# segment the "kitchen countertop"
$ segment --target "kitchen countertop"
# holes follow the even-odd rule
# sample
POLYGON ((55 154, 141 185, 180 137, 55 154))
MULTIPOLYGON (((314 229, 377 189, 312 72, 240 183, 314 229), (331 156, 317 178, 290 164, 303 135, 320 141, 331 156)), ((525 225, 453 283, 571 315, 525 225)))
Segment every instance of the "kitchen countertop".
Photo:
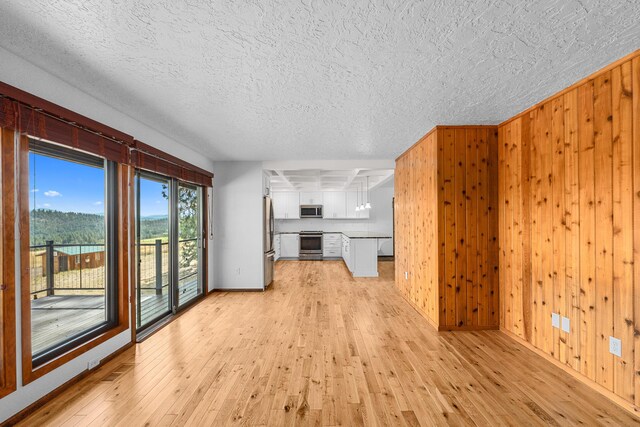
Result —
POLYGON ((347 237, 353 239, 389 239, 392 237, 383 233, 373 232, 368 232, 350 231, 346 231, 341 233, 347 237))
MULTIPOLYGON (((342 232, 338 231, 330 231, 326 232, 323 232, 323 234, 342 234, 348 238, 357 239, 391 239, 391 236, 381 233, 374 232, 352 231, 346 231, 342 232)), ((276 235, 283 234, 300 234, 296 231, 286 231, 284 232, 275 232, 276 235)))

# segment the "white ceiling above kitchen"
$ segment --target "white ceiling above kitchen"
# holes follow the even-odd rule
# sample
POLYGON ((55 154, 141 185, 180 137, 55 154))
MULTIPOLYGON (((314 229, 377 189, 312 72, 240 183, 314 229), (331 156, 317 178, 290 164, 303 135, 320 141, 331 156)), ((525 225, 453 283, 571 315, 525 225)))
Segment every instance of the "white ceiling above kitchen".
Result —
POLYGON ((391 179, 394 173, 394 169, 357 169, 339 170, 303 169, 283 170, 266 170, 271 176, 271 191, 336 191, 353 190, 364 191, 373 189, 383 184, 391 179))
POLYGON ((362 1, 275 0, 255 1, 217 1, 31 0, 0 2, 0 46, 28 60, 117 109, 190 146, 213 160, 326 159, 393 159, 436 124, 483 124, 500 122, 640 46, 640 1, 550 0, 531 2, 514 0, 362 1))

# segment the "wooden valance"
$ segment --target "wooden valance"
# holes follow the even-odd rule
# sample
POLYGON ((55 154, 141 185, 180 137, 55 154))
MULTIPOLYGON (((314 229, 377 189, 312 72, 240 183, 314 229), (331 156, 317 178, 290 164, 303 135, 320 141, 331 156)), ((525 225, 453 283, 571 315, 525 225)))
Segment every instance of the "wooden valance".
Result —
POLYGON ((168 154, 162 151, 136 140, 130 151, 130 163, 140 169, 146 170, 200 185, 211 187, 213 175, 212 173, 168 154))
POLYGON ((212 187, 212 173, 139 141, 129 135, 9 85, 0 82, 0 128, 8 128, 30 136, 84 151, 123 164, 132 164, 136 167, 176 178, 185 181, 212 187))

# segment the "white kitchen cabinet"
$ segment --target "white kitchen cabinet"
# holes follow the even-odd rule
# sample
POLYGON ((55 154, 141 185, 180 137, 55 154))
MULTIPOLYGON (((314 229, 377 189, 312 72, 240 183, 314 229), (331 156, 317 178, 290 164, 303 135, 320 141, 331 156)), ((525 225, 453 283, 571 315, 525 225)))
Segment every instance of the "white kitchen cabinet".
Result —
POLYGON ((281 256, 281 235, 277 234, 275 236, 274 234, 274 239, 273 243, 275 255, 274 256, 274 261, 277 261, 281 256))
POLYGON ((299 205, 323 205, 323 192, 299 192, 299 205))
POLYGON ((358 213, 355 209, 358 204, 358 193, 355 191, 347 191, 346 194, 346 218, 357 218, 358 213))
POLYGON ((348 269, 354 277, 378 277, 377 264, 378 256, 377 252, 378 238, 349 238, 343 234, 342 239, 342 257, 348 269))
POLYGON ((280 256, 283 258, 299 258, 299 234, 280 234, 280 256))
POLYGON ((323 215, 323 219, 342 219, 346 218, 346 192, 324 192, 323 215))
POLYGON ((346 193, 346 218, 369 218, 369 210, 357 211, 355 210, 357 206, 364 204, 363 197, 365 196, 357 191, 350 191, 346 193))
POLYGON ((299 219, 300 207, 299 192, 272 192, 272 198, 274 210, 274 219, 299 219))
POLYGON ((350 239, 342 234, 342 250, 341 254, 344 261, 349 271, 352 272, 352 261, 350 247, 350 239))
POLYGON ((272 201, 274 213, 274 219, 284 219, 285 217, 287 201, 286 194, 282 192, 274 192, 272 195, 272 201))
POLYGON ((342 233, 323 233, 323 257, 328 258, 340 258, 342 255, 342 233))

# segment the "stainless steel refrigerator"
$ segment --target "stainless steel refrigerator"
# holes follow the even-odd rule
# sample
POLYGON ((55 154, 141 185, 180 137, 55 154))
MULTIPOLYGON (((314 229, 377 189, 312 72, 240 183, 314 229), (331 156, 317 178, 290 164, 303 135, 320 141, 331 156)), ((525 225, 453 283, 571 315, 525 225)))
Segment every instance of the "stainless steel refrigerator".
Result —
POLYGON ((274 274, 274 259, 275 255, 274 244, 274 220, 272 199, 265 195, 263 202, 263 232, 264 272, 264 288, 266 288, 272 283, 274 274))

